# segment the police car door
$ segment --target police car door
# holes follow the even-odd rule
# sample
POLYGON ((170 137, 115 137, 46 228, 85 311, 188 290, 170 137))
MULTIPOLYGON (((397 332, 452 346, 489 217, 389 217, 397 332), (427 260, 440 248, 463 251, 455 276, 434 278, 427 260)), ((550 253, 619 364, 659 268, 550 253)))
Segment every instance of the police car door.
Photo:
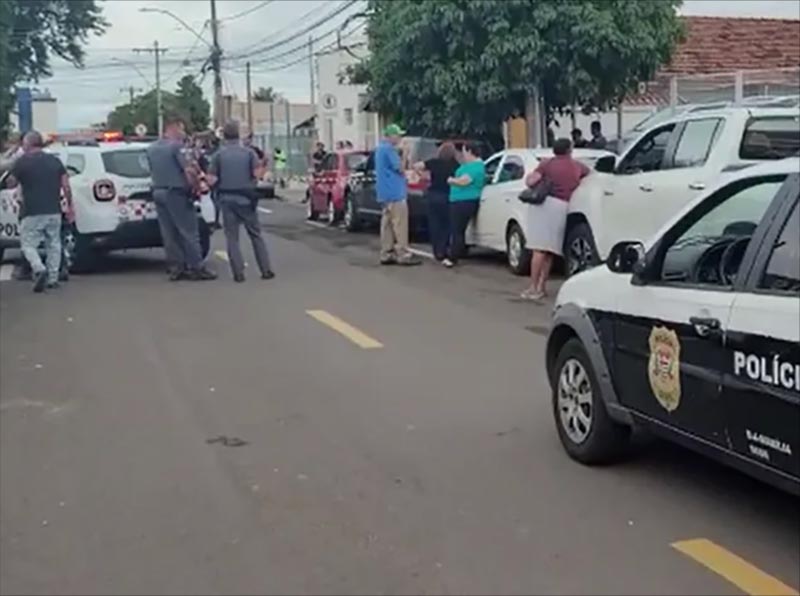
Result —
POLYGON ((614 375, 621 403, 647 419, 720 446, 727 446, 725 411, 721 402, 721 379, 726 356, 723 341, 736 290, 741 283, 737 272, 747 253, 752 252, 749 241, 757 229, 782 182, 781 178, 761 177, 726 185, 697 205, 668 230, 648 255, 646 269, 634 275, 633 284, 620 298, 615 319, 614 375))
POLYGON ((740 455, 771 467, 800 481, 800 201, 798 197, 799 177, 795 175, 787 181, 782 192, 784 201, 763 241, 748 280, 747 291, 737 296, 733 305, 726 345, 726 363, 724 369, 723 398, 727 410, 729 434, 732 446, 740 455))

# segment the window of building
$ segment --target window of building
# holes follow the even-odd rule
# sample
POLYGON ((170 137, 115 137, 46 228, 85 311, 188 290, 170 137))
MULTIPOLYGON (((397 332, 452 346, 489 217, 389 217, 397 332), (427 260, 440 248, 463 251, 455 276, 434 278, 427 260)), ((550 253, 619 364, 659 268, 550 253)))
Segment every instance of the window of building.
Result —
POLYGON ((346 108, 343 110, 344 116, 344 120, 346 125, 351 126, 353 123, 353 109, 351 108, 346 108))

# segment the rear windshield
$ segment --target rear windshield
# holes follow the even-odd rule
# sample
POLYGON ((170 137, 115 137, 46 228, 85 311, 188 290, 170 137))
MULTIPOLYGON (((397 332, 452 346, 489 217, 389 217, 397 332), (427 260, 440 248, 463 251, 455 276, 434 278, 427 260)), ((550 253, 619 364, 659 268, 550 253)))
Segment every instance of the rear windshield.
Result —
POLYGON ((740 159, 775 160, 797 155, 800 151, 800 117, 785 116, 783 117, 764 117, 751 119, 747 124, 740 149, 740 159))
POLYGON ((347 155, 346 156, 346 163, 348 171, 352 171, 368 161, 369 153, 352 153, 347 155))
POLYGON ((102 155, 105 170, 107 173, 127 178, 146 178, 150 177, 150 173, 149 164, 145 150, 141 149, 128 149, 124 150, 105 152, 102 155))

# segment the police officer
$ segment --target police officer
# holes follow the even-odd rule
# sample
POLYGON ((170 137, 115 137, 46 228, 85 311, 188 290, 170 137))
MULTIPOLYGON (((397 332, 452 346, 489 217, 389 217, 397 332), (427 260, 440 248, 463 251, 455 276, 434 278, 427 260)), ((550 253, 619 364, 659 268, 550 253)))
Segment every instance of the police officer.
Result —
POLYGON ((239 283, 244 281, 244 262, 239 242, 239 230, 242 223, 250 238, 262 279, 268 280, 275 276, 271 269, 270 260, 256 211, 257 200, 256 183, 261 173, 262 165, 255 152, 250 148, 240 143, 239 126, 237 122, 228 122, 223 128, 223 144, 211 161, 209 171, 211 184, 216 183, 223 219, 223 228, 226 239, 228 257, 234 280, 239 283))
POLYGON ((217 275, 205 268, 200 244, 197 217, 194 206, 194 191, 198 182, 195 169, 184 149, 185 130, 183 121, 176 117, 167 117, 165 121, 164 137, 147 147, 153 187, 153 196, 166 255, 170 270, 170 279, 174 281, 185 279, 196 281, 214 280, 217 275))

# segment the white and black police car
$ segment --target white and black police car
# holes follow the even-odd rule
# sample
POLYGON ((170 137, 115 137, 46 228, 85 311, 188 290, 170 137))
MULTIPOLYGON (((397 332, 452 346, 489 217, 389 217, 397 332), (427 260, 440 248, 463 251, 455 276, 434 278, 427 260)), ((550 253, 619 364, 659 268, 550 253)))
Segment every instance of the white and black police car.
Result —
POLYGON ((565 282, 557 298, 546 356, 556 426, 563 446, 571 458, 586 464, 607 462, 622 452, 634 427, 641 428, 714 457, 796 494, 800 489, 800 159, 794 158, 750 167, 720 179, 716 187, 683 209, 649 243, 621 242, 610 252, 606 266, 585 272, 565 282))

